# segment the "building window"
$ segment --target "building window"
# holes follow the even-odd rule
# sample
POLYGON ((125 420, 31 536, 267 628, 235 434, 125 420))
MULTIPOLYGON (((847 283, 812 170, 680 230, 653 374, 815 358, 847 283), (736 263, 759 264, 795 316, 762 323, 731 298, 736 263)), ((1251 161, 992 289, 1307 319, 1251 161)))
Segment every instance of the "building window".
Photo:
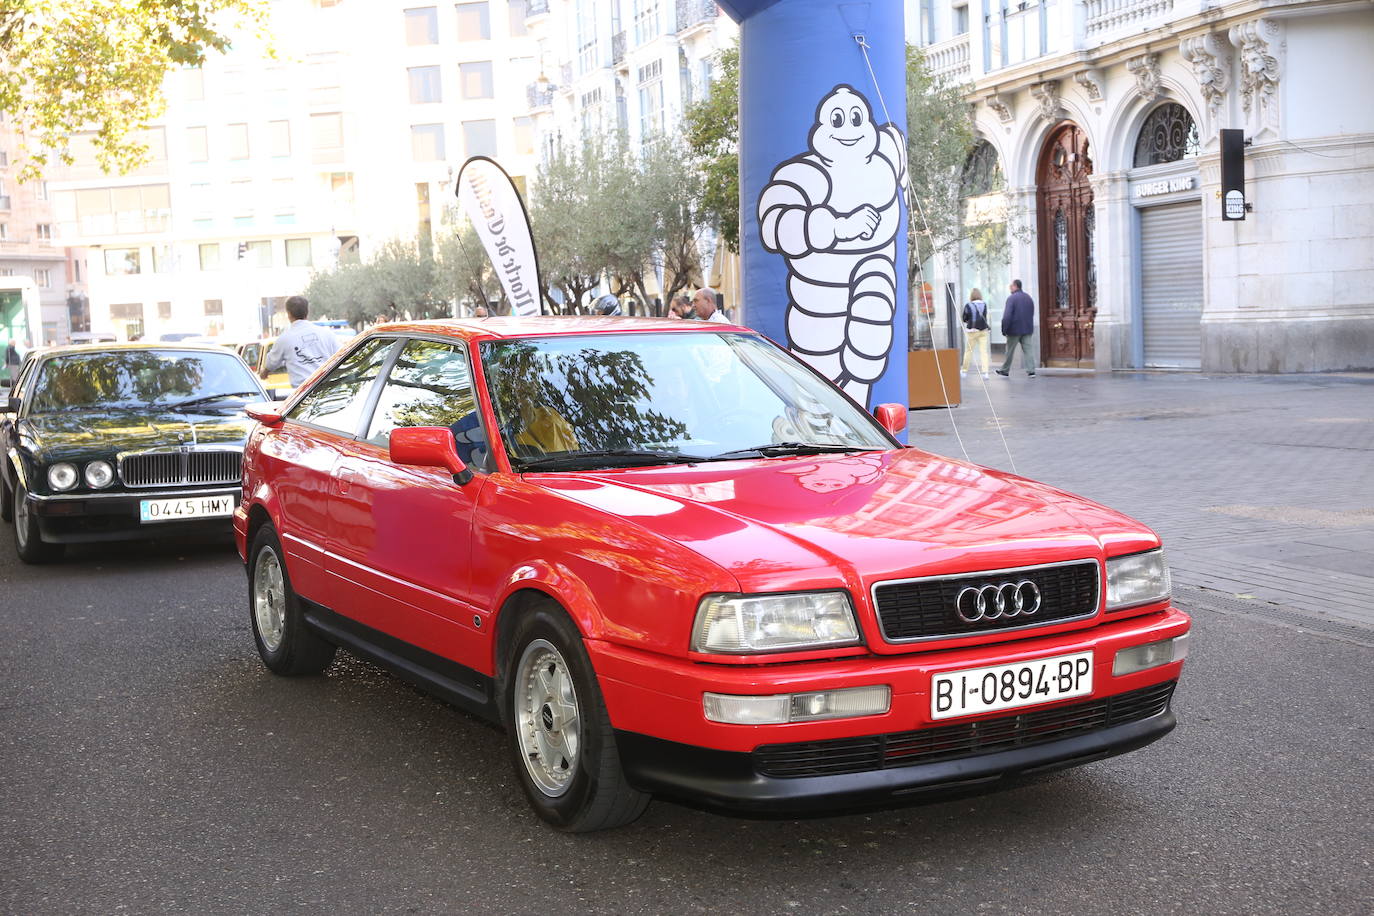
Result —
POLYGON ((186 137, 187 157, 190 162, 208 162, 208 132, 206 127, 199 126, 186 128, 186 137))
POLYGON ((1005 189, 1005 183, 996 151, 986 140, 979 140, 966 160, 961 179, 961 196, 965 198, 979 196, 1005 189))
POLYGON ((640 139, 646 139, 662 129, 663 98, 663 89, 661 76, 662 62, 657 60, 638 69, 640 117, 640 139))
POLYGON ((497 154, 496 122, 492 120, 463 121, 465 156, 485 156, 495 158, 497 154))
POLYGON ((40 288, 45 289, 51 288, 51 270, 43 268, 36 268, 33 275, 35 284, 40 288))
POLYGON ((229 124, 228 129, 228 156, 230 160, 245 160, 249 158, 249 136, 247 124, 229 124))
POLYGON ((202 271, 218 270, 221 266, 221 245, 217 243, 203 243, 198 246, 199 264, 202 271))
POLYGON ((152 247, 153 273, 169 273, 174 271, 174 257, 173 250, 170 245, 154 246, 152 247))
POLYGON ((190 67, 182 70, 182 78, 184 93, 184 99, 188 101, 204 101, 204 73, 200 67, 190 67))
POLYGON ((242 259, 247 266, 258 268, 269 268, 273 266, 271 241, 266 240, 247 241, 241 246, 242 254, 242 259))
POLYGON ((1187 110, 1181 104, 1169 102, 1155 108, 1143 124, 1137 139, 1133 165, 1138 167, 1178 161, 1199 155, 1199 137, 1197 125, 1187 110))
POLYGON ((413 104, 437 103, 442 101, 441 92, 441 71, 439 66, 425 66, 421 67, 408 68, 409 101, 413 104))
POLYGON ((141 274, 140 251, 136 248, 121 248, 119 249, 105 249, 103 253, 104 257, 105 273, 111 276, 141 274))
POLYGON ((270 154, 274 157, 290 157, 291 150, 290 122, 282 120, 268 122, 270 145, 270 154))
POLYGON ((968 34, 969 30, 969 6, 966 4, 952 7, 953 19, 953 31, 955 36, 968 34))
POLYGON ((171 301, 159 301, 157 304, 158 318, 162 321, 166 321, 171 319, 171 301))
POLYGON ((635 0, 634 9, 634 20, 635 40, 636 44, 644 44, 658 37, 662 32, 659 0, 635 0))
POLYGON ((41 240, 52 240, 52 229, 51 224, 42 223, 37 225, 37 237, 41 240))
POLYGON ((135 303, 118 303, 110 305, 110 314, 112 319, 129 322, 141 322, 143 317, 143 305, 140 301, 135 303))
POLYGON ((518 155, 534 155, 534 130, 532 118, 525 116, 513 118, 514 152, 518 155))
POLYGON ((483 99, 490 99, 494 97, 493 65, 491 61, 460 63, 459 67, 462 98, 470 100, 483 99))
POLYGON ((47 181, 38 181, 36 189, 36 198, 39 200, 49 200, 49 190, 47 181))
POLYGON ((510 0, 507 4, 509 20, 509 37, 522 37, 528 34, 525 20, 528 16, 528 5, 527 0, 510 0))
POLYGON ((9 156, 8 151, 0 150, 0 167, 5 167, 9 165, 9 156))
POLYGON ((203 302, 204 316, 223 316, 223 301, 219 299, 208 299, 203 302))
POLYGON ((344 144, 342 118, 342 113, 334 112, 310 115, 312 149, 315 161, 335 161, 342 156, 344 144))
POLYGON ((285 245, 286 267, 313 267, 311 240, 307 239, 286 239, 285 245))
POLYGON ((0 240, 7 240, 9 236, 7 223, 0 223, 0 240))
POLYGON ((351 207, 354 203, 354 182, 352 173, 331 173, 329 177, 332 204, 336 206, 346 206, 351 207))
POLYGON ((593 0, 577 0, 576 11, 576 46, 578 50, 578 74, 584 74, 596 69, 599 64, 597 56, 596 8, 593 0))
POLYGON ((413 46, 438 44, 438 35, 437 11, 435 7, 405 9, 406 44, 413 46))
POLYGON ((10 277, 14 276, 14 269, 6 267, 4 268, 0 268, 0 277, 10 277))
POLYGON ((413 159, 418 162, 433 161, 442 161, 446 159, 444 140, 443 124, 424 124, 411 126, 413 159))
POLYGON ((487 0, 480 0, 480 2, 459 3, 456 7, 458 22, 458 36, 460 41, 487 40, 491 38, 489 7, 487 0))
POLYGON ((295 180, 291 178, 278 178, 272 180, 272 203, 274 210, 274 222, 281 225, 290 225, 295 223, 297 205, 295 180))

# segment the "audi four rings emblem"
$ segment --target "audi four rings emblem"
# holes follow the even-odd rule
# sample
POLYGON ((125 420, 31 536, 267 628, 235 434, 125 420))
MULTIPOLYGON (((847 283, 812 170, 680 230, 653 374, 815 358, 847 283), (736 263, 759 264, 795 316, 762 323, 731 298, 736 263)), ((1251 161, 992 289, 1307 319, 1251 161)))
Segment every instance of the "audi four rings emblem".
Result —
POLYGON ((1033 582, 1024 579, 1017 582, 1006 582, 998 584, 987 584, 979 587, 967 586, 960 591, 956 598, 956 608, 959 618, 968 623, 1034 615, 1041 607, 1041 593, 1033 582))

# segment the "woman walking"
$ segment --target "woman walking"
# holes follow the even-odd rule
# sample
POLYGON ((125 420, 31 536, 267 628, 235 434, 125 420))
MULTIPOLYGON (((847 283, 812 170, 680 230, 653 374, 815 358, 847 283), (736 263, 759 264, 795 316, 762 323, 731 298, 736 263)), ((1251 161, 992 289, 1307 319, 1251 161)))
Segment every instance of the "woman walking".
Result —
POLYGON ((970 301, 963 306, 962 315, 966 339, 960 375, 964 375, 969 371, 975 348, 977 348, 982 368, 982 378, 988 378, 989 366, 989 327, 987 319, 987 305, 979 288, 973 288, 970 293, 970 301))

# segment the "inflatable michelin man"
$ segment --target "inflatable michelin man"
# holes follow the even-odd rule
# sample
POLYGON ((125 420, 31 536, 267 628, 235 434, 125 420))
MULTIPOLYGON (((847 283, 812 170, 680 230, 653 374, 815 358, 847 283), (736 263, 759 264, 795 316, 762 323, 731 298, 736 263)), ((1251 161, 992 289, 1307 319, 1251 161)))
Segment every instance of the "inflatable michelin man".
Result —
POLYGON ((895 253, 907 182, 905 140, 901 131, 891 123, 876 127, 868 100, 849 85, 837 85, 818 106, 809 137, 810 150, 777 166, 759 198, 758 212, 763 248, 783 255, 787 262, 789 301, 786 320, 789 348, 866 407, 871 385, 883 375, 892 343, 898 275, 895 253))

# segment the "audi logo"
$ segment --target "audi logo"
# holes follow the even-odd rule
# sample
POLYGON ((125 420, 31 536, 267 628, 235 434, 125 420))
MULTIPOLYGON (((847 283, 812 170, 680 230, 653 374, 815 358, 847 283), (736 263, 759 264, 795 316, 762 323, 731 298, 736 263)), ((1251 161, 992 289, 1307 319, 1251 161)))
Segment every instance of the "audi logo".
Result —
POLYGON ((1033 582, 1024 579, 1017 582, 1006 582, 998 584, 988 584, 978 587, 968 586, 960 590, 956 598, 956 610, 959 618, 968 623, 1034 615, 1041 607, 1041 593, 1033 582))

